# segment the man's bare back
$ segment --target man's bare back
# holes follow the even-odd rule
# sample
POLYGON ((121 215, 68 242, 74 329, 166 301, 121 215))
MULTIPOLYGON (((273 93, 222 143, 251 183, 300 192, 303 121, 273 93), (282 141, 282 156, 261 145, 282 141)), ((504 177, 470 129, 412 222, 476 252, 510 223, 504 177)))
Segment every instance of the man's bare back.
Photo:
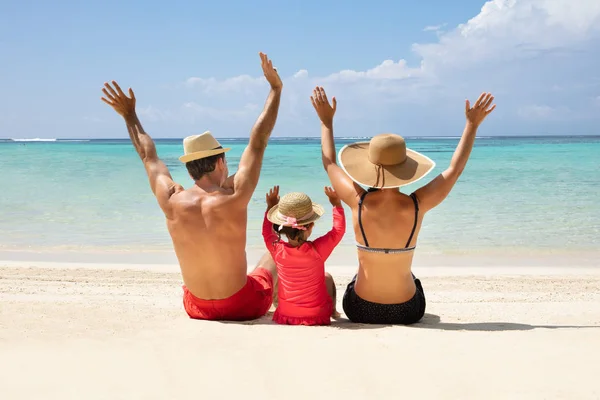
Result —
MULTIPOLYGON (((216 301, 232 297, 243 290, 248 281, 246 251, 247 207, 258 182, 263 158, 267 143, 276 122, 282 87, 282 83, 276 70, 266 55, 261 53, 261 65, 265 76, 271 87, 264 109, 252 129, 248 144, 241 157, 237 173, 229 176, 225 152, 208 131, 204 134, 186 138, 184 142, 186 153, 182 158, 195 184, 187 189, 174 182, 166 166, 158 157, 154 143, 145 132, 135 112, 135 95, 129 88, 129 97, 125 95, 116 82, 112 81, 114 88, 106 82, 102 100, 115 109, 125 120, 132 142, 144 164, 152 190, 166 218, 168 228, 180 266, 185 287, 197 301, 216 301), (204 144, 216 143, 215 147, 197 149, 204 144)), ((263 257, 258 267, 268 270, 269 274, 275 274, 275 266, 270 257, 263 257)))
POLYGON ((197 186, 173 194, 170 200, 171 218, 167 218, 167 225, 180 266, 184 283, 195 296, 205 299, 220 299, 228 297, 244 286, 247 274, 246 243, 247 208, 234 203, 225 207, 232 192, 217 188, 212 192, 204 190, 197 186))

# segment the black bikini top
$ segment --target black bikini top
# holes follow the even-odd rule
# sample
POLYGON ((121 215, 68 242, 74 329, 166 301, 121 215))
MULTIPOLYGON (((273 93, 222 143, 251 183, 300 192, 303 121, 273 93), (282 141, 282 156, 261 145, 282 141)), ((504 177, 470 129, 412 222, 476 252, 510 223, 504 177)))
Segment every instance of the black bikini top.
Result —
POLYGON ((366 237, 362 223, 362 208, 364 199, 368 193, 379 190, 380 189, 371 188, 362 194, 359 201, 358 216, 358 221, 359 225, 365 245, 364 246, 356 243, 357 248, 364 251, 389 254, 400 253, 406 252, 414 250, 416 246, 409 247, 416 229, 418 221, 418 210, 419 212, 418 201, 414 192, 409 196, 412 198, 415 208, 415 215, 413 227, 410 235, 406 244, 404 248, 396 249, 379 248, 375 248, 369 247, 368 241, 366 237))

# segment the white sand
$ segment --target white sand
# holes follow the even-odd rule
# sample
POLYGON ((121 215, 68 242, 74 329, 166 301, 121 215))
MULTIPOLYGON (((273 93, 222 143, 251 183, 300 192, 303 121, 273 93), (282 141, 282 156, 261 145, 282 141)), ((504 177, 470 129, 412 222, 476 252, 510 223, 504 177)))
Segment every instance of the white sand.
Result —
MULTIPOLYGON (((180 275, 175 265, 94 265, 13 261, 0 263, 0 399, 292 399, 401 399, 405 398, 464 399, 592 399, 600 397, 600 268, 582 267, 479 268, 473 267, 420 267, 414 272, 422 279, 428 301, 427 314, 423 322, 412 327, 362 326, 343 320, 328 327, 293 327, 273 325, 268 317, 246 324, 197 321, 188 319, 182 307, 180 275)), ((355 270, 348 268, 330 269, 338 283, 340 312, 343 289, 355 270)))

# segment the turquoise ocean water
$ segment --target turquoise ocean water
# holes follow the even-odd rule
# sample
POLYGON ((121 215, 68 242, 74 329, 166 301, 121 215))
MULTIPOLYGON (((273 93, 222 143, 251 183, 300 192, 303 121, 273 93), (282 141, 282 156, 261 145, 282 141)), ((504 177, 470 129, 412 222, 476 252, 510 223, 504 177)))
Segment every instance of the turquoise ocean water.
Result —
MULTIPOLYGON (((425 218, 419 242, 420 251, 438 252, 503 250, 516 251, 598 250, 600 240, 600 137, 478 138, 467 168, 447 200, 425 218)), ((128 140, 56 141, 51 142, 0 140, 0 249, 69 250, 171 250, 171 245, 163 217, 150 191, 142 164, 128 140)), ((272 185, 279 184, 283 193, 290 191, 304 191, 321 204, 328 205, 321 188, 329 183, 320 162, 320 142, 314 139, 272 139, 268 147, 259 184, 249 208, 248 245, 261 246, 260 228, 265 207, 264 194, 272 185)), ((446 168, 459 138, 408 139, 408 146, 427 155, 437 162, 436 170, 417 185, 425 184, 446 168)), ((178 157, 182 151, 181 140, 157 140, 159 156, 166 162, 176 181, 188 188, 192 183, 178 157)), ((235 170, 246 141, 241 139, 226 139, 221 142, 233 149, 228 154, 230 169, 235 170)), ((324 233, 331 227, 330 212, 317 225, 316 234, 324 233)), ((354 238, 350 228, 342 244, 353 244, 354 238)), ((337 139, 338 148, 352 141, 337 139)), ((415 189, 415 185, 402 189, 407 193, 415 189)))

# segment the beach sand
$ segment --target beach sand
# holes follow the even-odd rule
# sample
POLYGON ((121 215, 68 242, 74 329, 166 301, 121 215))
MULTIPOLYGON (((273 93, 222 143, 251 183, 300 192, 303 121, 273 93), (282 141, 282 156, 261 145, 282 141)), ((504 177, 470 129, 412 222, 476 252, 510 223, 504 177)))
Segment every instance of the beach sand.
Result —
MULTIPOLYGON (((427 295, 427 314, 421 323, 409 327, 356 325, 342 319, 327 327, 295 327, 274 325, 269 316, 249 323, 226 323, 189 320, 182 307, 181 279, 176 265, 53 263, 18 261, 0 261, 0 399, 312 399, 398 399, 411 397, 441 399, 589 399, 600 398, 598 363, 600 356, 600 268, 591 266, 539 266, 518 268, 497 266, 422 266, 413 270, 422 281, 427 295)), ((349 267, 329 268, 337 282, 339 311, 343 290, 355 271, 349 267)))

